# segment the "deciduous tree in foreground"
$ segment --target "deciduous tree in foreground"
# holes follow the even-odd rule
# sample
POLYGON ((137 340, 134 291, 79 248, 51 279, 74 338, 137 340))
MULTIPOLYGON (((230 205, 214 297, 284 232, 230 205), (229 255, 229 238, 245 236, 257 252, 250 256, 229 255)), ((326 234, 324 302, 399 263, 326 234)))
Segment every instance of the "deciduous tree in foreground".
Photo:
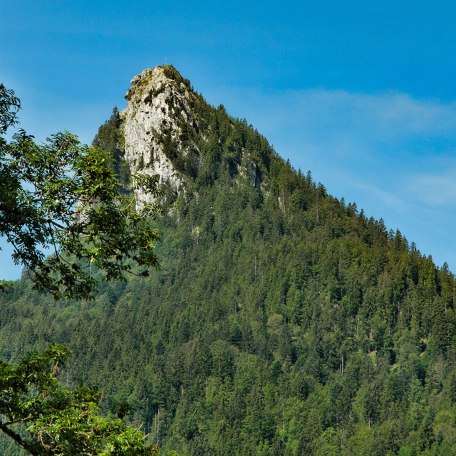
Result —
MULTIPOLYGON (((119 193, 119 183, 112 168, 110 154, 98 148, 81 145, 75 136, 67 132, 53 135, 42 145, 38 145, 31 136, 21 129, 8 141, 5 137, 8 128, 16 124, 20 102, 13 92, 0 83, 0 232, 14 248, 13 260, 24 266, 38 290, 50 292, 55 298, 90 298, 96 287, 94 271, 100 271, 104 279, 122 279, 128 273, 147 275, 149 266, 158 267, 154 246, 159 234, 149 221, 156 209, 153 204, 145 204, 138 210, 134 200, 119 193), (48 249, 48 257, 42 250, 48 249)), ((154 455, 158 453, 157 448, 146 444, 144 435, 138 430, 127 426, 121 419, 105 417, 100 412, 98 393, 88 388, 68 389, 59 384, 58 375, 70 352, 64 346, 51 346, 46 352, 28 355, 15 365, 0 362, 0 429, 25 450, 34 455, 154 455)), ((157 197, 160 193, 155 179, 140 175, 135 182, 157 197)))
POLYGON ((88 388, 69 389, 62 386, 58 379, 58 375, 70 353, 65 346, 54 345, 42 353, 28 355, 15 365, 0 363, 0 429, 31 455, 158 455, 158 450, 155 446, 146 444, 144 435, 138 430, 128 426, 119 418, 107 418, 101 414, 99 404, 100 398, 97 392, 88 388))
MULTIPOLYGON (((8 128, 16 123, 20 103, 12 91, 0 86, 0 232, 14 248, 13 260, 25 266, 37 289, 50 291, 56 298, 89 298, 96 287, 94 269, 100 270, 106 280, 121 279, 128 273, 147 275, 149 267, 158 265, 154 247, 159 234, 150 222, 150 217, 158 210, 154 204, 143 204, 139 210, 134 200, 119 192, 119 183, 112 166, 112 156, 99 148, 81 145, 76 136, 66 132, 53 135, 41 146, 23 130, 19 130, 9 143, 4 136, 8 128)), ((160 194, 156 178, 143 175, 133 177, 134 183, 156 197, 160 194)))

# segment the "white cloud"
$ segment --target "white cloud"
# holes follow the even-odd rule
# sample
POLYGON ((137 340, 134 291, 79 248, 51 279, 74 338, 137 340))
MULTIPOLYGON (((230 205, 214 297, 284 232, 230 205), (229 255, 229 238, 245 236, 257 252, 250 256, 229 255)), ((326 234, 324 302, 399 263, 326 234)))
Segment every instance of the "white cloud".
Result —
POLYGON ((330 193, 357 203, 359 209, 363 208, 368 216, 383 217, 388 228, 398 228, 426 254, 432 254, 439 265, 446 261, 456 271, 456 245, 450 248, 456 212, 456 103, 444 103, 438 100, 416 99, 407 94, 394 92, 377 94, 352 93, 341 90, 312 89, 270 94, 245 89, 232 91, 214 90, 211 98, 224 103, 230 113, 245 118, 264 134, 282 156, 287 157, 296 168, 310 169, 315 179, 322 181, 330 193))
POLYGON ((294 125, 298 124, 322 127, 338 130, 349 127, 365 127, 368 132, 377 134, 380 132, 390 138, 412 134, 427 135, 455 135, 456 121, 456 103, 443 103, 438 100, 417 100, 407 94, 394 92, 375 94, 353 93, 341 90, 314 89, 289 91, 277 94, 264 93, 254 89, 212 90, 210 98, 224 100, 228 109, 252 122, 254 121, 247 117, 249 113, 254 115, 256 119, 265 124, 273 122, 278 126, 285 123, 294 125))
POLYGON ((362 192, 366 192, 374 196, 379 200, 385 205, 393 209, 399 213, 403 213, 409 210, 410 208, 409 204, 403 199, 397 196, 396 194, 373 185, 365 183, 354 183, 355 187, 359 189, 362 192))
POLYGON ((456 208, 456 170, 455 169, 444 172, 443 174, 422 174, 411 176, 408 181, 408 190, 416 194, 419 199, 430 206, 437 207, 449 206, 450 210, 456 208))
POLYGON ((319 89, 294 91, 277 94, 268 94, 246 89, 234 91, 221 91, 216 98, 229 100, 228 111, 244 117, 266 136, 281 154, 292 159, 295 165, 306 167, 306 162, 315 165, 319 163, 340 168, 351 167, 355 170, 363 166, 363 174, 369 178, 368 183, 372 183, 371 176, 385 176, 381 181, 390 185, 396 178, 403 181, 424 170, 431 175, 440 175, 442 166, 456 163, 452 157, 456 157, 456 103, 443 103, 437 100, 417 100, 404 93, 385 93, 376 95, 319 89))

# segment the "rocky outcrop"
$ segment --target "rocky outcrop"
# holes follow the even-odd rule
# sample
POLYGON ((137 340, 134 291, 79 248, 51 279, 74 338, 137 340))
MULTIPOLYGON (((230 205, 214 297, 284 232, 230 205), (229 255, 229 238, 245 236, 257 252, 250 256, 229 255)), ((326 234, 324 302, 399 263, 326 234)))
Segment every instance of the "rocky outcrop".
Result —
MULTIPOLYGON (((188 134, 188 130, 198 131, 198 120, 195 115, 193 107, 198 100, 197 96, 192 90, 188 81, 183 78, 173 67, 168 65, 145 70, 131 80, 131 86, 126 95, 128 106, 121 114, 121 129, 124 140, 125 159, 129 163, 131 174, 140 173, 159 176, 160 183, 177 193, 185 187, 185 178, 176 165, 190 154, 198 156, 199 152, 197 145, 188 134)), ((139 193, 136 196, 139 201, 150 201, 150 195, 139 193)))
MULTIPOLYGON (((263 156, 268 147, 266 140, 257 133, 252 133, 244 121, 239 121, 230 117, 222 105, 217 108, 209 106, 202 96, 193 91, 189 81, 183 78, 177 70, 169 64, 145 70, 131 80, 131 86, 126 95, 128 103, 127 108, 120 113, 120 129, 123 142, 119 146, 128 165, 131 174, 143 174, 157 176, 166 196, 172 191, 171 199, 165 201, 174 201, 174 195, 188 189, 195 192, 195 185, 210 185, 221 172, 229 173, 236 183, 244 182, 267 191, 267 160, 263 156)), ((153 196, 143 191, 137 190, 135 195, 138 202, 152 202, 153 196)))

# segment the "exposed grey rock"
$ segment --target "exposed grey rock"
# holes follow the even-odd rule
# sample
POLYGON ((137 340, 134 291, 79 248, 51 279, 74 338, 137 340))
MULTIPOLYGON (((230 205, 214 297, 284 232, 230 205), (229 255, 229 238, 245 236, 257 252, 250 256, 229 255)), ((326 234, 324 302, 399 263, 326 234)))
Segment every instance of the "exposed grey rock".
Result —
MULTIPOLYGON (((178 156, 185 157, 191 148, 197 150, 196 144, 182 140, 183 129, 187 126, 198 127, 198 121, 195 117, 191 104, 196 97, 189 86, 172 67, 156 67, 143 71, 131 80, 131 86, 126 95, 128 102, 127 108, 120 113, 121 117, 125 151, 125 158, 129 164, 132 174, 141 173, 152 175, 159 175, 159 180, 161 184, 169 186, 174 192, 181 192, 185 186, 184 176, 176 169, 175 161, 178 156)), ((137 191, 136 197, 138 201, 151 201, 151 196, 137 191)))

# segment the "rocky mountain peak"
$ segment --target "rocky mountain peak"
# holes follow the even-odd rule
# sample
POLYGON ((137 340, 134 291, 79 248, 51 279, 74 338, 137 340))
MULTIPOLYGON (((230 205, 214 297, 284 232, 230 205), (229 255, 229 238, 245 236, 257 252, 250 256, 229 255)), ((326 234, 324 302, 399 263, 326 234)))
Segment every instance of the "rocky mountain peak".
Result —
MULTIPOLYGON (((198 97, 191 88, 189 81, 183 78, 176 69, 170 65, 164 65, 143 71, 131 80, 131 86, 127 92, 126 97, 128 104, 127 108, 121 112, 121 126, 124 142, 125 157, 133 174, 139 172, 147 174, 160 176, 160 183, 171 188, 174 192, 179 192, 184 186, 184 177, 178 170, 175 162, 184 159, 190 153, 198 153, 198 148, 196 143, 188 133, 189 129, 197 132, 199 122, 193 108, 198 101, 198 97)), ((138 194, 138 200, 148 200, 151 196, 138 194)))

